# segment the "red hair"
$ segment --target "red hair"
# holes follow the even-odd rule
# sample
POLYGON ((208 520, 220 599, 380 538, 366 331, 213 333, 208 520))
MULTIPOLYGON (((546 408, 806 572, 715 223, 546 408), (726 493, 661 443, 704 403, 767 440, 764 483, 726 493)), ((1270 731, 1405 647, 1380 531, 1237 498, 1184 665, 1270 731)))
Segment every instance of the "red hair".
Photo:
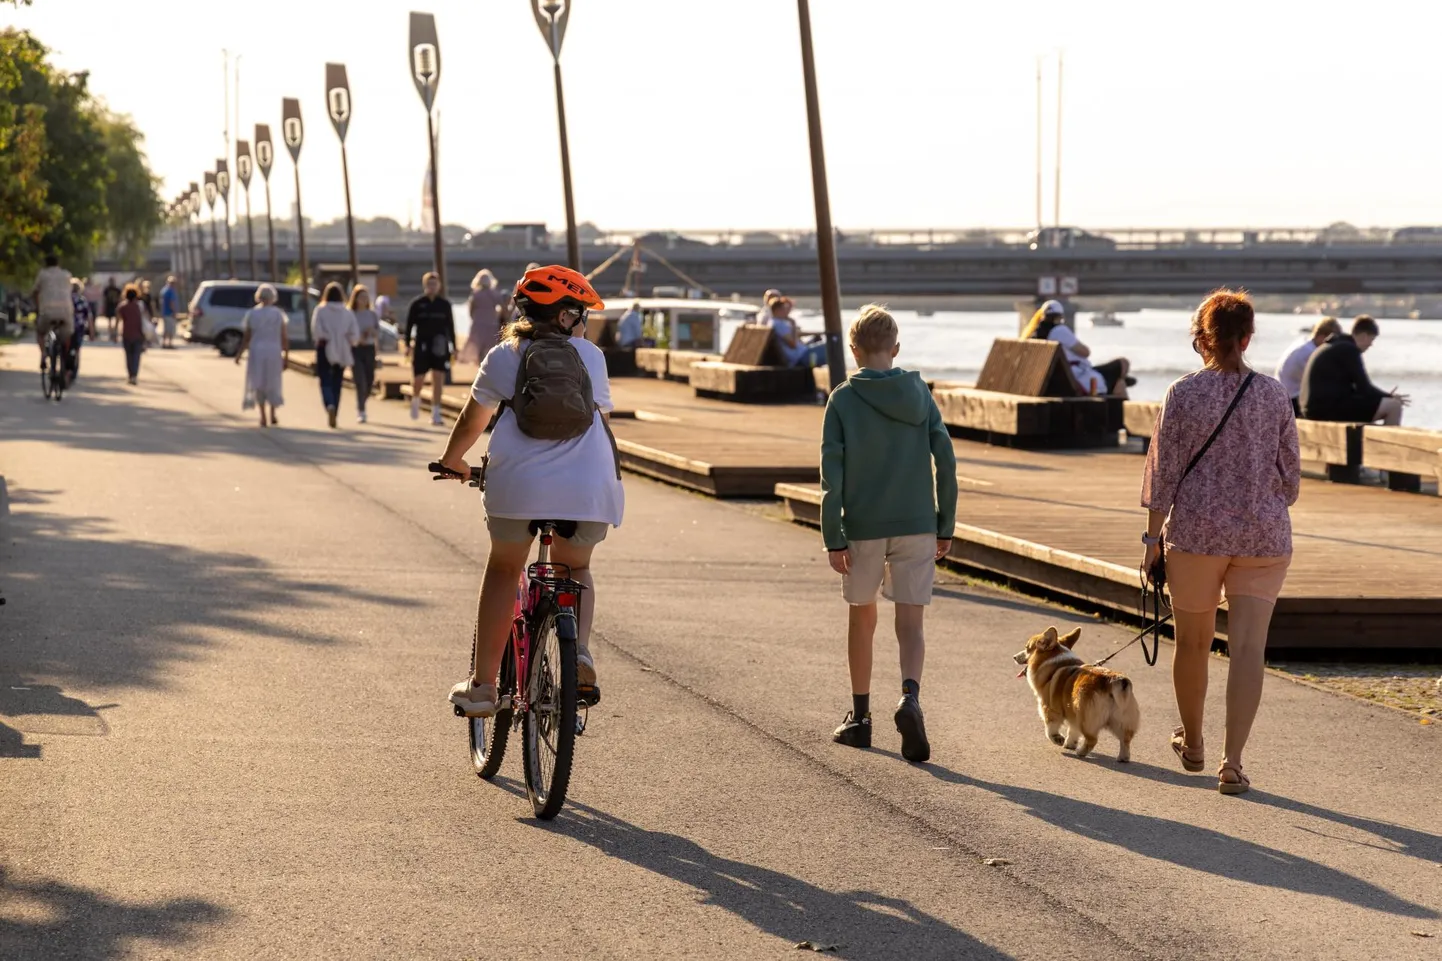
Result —
POLYGON ((1219 289, 1212 292, 1196 311, 1191 326, 1194 349, 1208 358, 1223 359, 1240 352, 1242 340, 1255 332, 1255 321, 1253 304, 1245 291, 1219 289))

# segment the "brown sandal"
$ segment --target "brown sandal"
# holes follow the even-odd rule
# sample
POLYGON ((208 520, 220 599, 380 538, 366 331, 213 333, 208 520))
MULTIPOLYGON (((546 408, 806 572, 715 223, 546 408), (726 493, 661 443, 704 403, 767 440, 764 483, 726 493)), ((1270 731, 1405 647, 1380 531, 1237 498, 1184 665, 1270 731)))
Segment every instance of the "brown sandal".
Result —
POLYGON ((1249 780, 1239 767, 1223 763, 1218 772, 1218 791, 1224 795, 1238 795, 1246 793, 1251 789, 1249 780), (1236 780, 1228 780, 1226 776, 1229 772, 1235 776, 1236 780))
POLYGON ((1205 756, 1203 752, 1195 752, 1186 745, 1184 728, 1180 727, 1174 731, 1170 741, 1170 746, 1179 759, 1184 770, 1191 773, 1199 773, 1205 769, 1205 756))

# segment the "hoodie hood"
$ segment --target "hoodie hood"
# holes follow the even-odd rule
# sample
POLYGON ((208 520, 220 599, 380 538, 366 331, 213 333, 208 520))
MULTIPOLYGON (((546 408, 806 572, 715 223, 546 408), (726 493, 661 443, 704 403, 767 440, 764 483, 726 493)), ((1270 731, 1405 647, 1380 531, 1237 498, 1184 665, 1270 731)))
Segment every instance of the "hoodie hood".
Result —
POLYGON ((849 376, 848 384, 859 399, 878 412, 891 419, 907 425, 918 426, 928 423, 932 404, 931 395, 919 372, 893 368, 883 371, 864 368, 849 376))

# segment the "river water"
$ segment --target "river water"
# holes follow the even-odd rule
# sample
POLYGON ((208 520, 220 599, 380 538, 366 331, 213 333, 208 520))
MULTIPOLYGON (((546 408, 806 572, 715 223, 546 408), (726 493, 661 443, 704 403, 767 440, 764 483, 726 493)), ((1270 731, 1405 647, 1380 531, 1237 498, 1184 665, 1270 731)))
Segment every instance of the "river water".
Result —
MULTIPOLYGON (((1130 391, 1133 399, 1160 400, 1171 382, 1200 365, 1188 335, 1189 311, 1145 310, 1118 314, 1123 327, 1092 327, 1090 312, 1078 313, 1076 327, 1079 338, 1092 349, 1092 358, 1098 362, 1125 355, 1139 384, 1130 391)), ((974 381, 995 338, 1017 336, 1017 315, 1012 312, 940 312, 927 316, 900 310, 893 312, 900 328, 901 346, 898 364, 939 380, 974 381)), ((1371 378, 1383 391, 1397 388, 1413 401, 1404 415, 1404 424, 1442 430, 1442 321, 1389 319, 1380 321, 1381 335, 1364 357, 1371 378)), ((1314 316, 1287 314, 1258 314, 1256 322, 1257 331, 1246 358, 1257 369, 1270 375, 1285 352, 1318 319, 1314 316)), ((821 329, 820 316, 810 312, 799 315, 803 330, 821 329)))

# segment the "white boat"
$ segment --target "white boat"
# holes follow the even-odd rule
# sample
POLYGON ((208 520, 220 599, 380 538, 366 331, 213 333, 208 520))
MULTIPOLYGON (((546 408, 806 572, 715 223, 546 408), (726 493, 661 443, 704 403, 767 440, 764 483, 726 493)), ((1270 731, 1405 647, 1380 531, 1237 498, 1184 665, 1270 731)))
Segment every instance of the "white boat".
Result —
POLYGON ((689 350, 720 354, 726 347, 721 342, 723 322, 748 322, 761 310, 759 305, 740 301, 659 297, 632 297, 612 296, 607 299, 607 307, 601 311, 593 311, 587 329, 587 338, 603 346, 614 342, 609 333, 621 316, 635 304, 639 304, 645 327, 667 333, 667 347, 674 350, 689 350))
POLYGON ((1118 317, 1114 311, 1108 310, 1093 313, 1090 322, 1092 327, 1123 327, 1124 323, 1122 319, 1118 317))

